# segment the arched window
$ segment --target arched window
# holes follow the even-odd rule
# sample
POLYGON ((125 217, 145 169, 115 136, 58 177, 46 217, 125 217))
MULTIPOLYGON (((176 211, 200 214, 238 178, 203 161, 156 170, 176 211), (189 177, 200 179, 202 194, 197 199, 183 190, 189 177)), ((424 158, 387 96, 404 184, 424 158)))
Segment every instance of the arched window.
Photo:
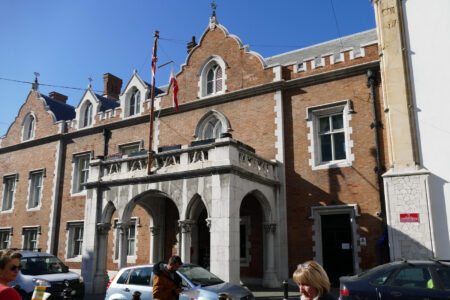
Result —
POLYGON ((83 112, 83 118, 81 124, 83 125, 80 127, 86 127, 91 125, 92 124, 93 114, 93 107, 91 103, 92 102, 87 102, 85 105, 83 112))
POLYGON ((140 92, 139 90, 135 90, 131 96, 129 103, 129 107, 128 116, 130 116, 141 113, 140 112, 140 103, 141 99, 140 92))
POLYGON ((35 124, 35 117, 31 114, 29 114, 26 118, 24 123, 23 126, 23 141, 25 141, 30 140, 34 138, 35 124))
POLYGON ((199 139, 210 139, 214 138, 215 139, 220 138, 222 133, 225 133, 231 131, 231 126, 227 118, 221 113, 217 111, 213 110, 205 114, 199 121, 196 127, 194 135, 199 139))
POLYGON ((217 64, 212 66, 209 70, 207 74, 207 95, 215 94, 216 93, 222 91, 223 82, 222 79, 223 77, 222 72, 222 68, 218 65, 217 64))

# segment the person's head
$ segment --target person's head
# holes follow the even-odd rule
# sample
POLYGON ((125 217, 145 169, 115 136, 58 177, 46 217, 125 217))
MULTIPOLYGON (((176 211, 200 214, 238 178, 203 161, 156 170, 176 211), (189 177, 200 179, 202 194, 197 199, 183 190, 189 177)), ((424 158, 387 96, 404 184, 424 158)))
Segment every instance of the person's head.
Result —
POLYGON ((314 261, 307 261, 299 266, 293 274, 293 278, 299 287, 300 293, 307 299, 312 299, 317 296, 321 296, 330 291, 330 284, 329 279, 325 271, 321 265, 314 261))
POLYGON ((9 249, 0 250, 0 283, 6 285, 10 282, 14 281, 16 278, 20 268, 20 259, 22 256, 20 253, 9 249))
POLYGON ((170 271, 177 271, 180 266, 181 264, 182 266, 182 262, 180 257, 175 255, 175 256, 170 257, 168 262, 167 269, 170 271))

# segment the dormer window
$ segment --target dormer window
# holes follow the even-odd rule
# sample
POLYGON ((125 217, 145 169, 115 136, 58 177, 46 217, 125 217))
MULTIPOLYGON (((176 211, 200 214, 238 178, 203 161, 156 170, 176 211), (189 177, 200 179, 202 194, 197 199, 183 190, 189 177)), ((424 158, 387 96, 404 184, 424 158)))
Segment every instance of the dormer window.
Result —
POLYGON ((92 126, 93 116, 93 104, 92 106, 91 102, 87 101, 84 106, 82 110, 82 113, 81 128, 90 126, 91 124, 92 126))
POLYGON ((222 91, 223 84, 222 79, 223 78, 222 73, 222 68, 218 65, 213 65, 209 71, 208 70, 207 79, 207 95, 215 94, 216 93, 222 91))
POLYGON ((34 138, 35 128, 35 124, 36 120, 33 114, 30 113, 25 119, 23 125, 23 141, 31 140, 34 138))
POLYGON ((130 116, 135 115, 140 113, 140 107, 141 97, 140 92, 141 91, 137 90, 132 93, 132 94, 129 101, 129 107, 128 116, 130 116))
POLYGON ((222 133, 225 133, 231 131, 231 126, 227 118, 221 113, 217 111, 213 110, 204 115, 200 120, 197 125, 195 132, 195 136, 199 139, 215 139, 220 138, 222 133))

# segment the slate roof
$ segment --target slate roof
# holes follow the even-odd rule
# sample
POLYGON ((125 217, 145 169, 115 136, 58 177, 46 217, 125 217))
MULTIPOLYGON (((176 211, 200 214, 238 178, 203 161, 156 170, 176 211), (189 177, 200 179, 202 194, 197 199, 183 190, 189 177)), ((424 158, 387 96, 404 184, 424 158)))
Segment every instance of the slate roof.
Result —
POLYGON ((120 106, 120 103, 118 99, 113 99, 107 98, 97 94, 95 94, 101 105, 100 106, 100 111, 105 111, 109 109, 113 109, 120 106))
POLYGON ((339 39, 332 40, 307 47, 292 51, 266 58, 265 58, 267 65, 275 65, 279 64, 282 65, 300 63, 307 59, 315 58, 320 59, 322 55, 334 53, 335 57, 339 57, 341 50, 352 48, 354 52, 355 57, 359 55, 361 46, 370 42, 377 41, 377 36, 376 29, 373 29, 343 37, 339 39))
POLYGON ((64 120, 71 120, 75 118, 75 108, 72 106, 59 101, 42 94, 40 96, 45 99, 46 104, 54 114, 57 121, 64 120))

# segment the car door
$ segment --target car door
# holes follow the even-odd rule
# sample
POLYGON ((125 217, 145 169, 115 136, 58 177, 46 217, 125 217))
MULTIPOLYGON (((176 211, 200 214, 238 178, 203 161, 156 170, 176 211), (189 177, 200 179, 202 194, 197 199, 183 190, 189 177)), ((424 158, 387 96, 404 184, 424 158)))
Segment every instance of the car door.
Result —
POLYGON ((437 277, 436 280, 437 282, 438 280, 441 286, 444 291, 445 295, 442 299, 450 299, 450 267, 448 266, 438 266, 434 268, 434 272, 435 276, 432 277, 437 277))
POLYGON ((139 267, 141 268, 136 268, 132 270, 130 274, 128 279, 128 283, 124 290, 128 294, 127 299, 132 299, 132 296, 135 291, 139 291, 141 294, 141 299, 153 299, 152 296, 153 283, 152 282, 152 267, 139 267))
POLYGON ((402 300, 434 300, 443 299, 443 290, 439 289, 433 282, 429 269, 425 266, 415 266, 409 265, 397 271, 392 277, 389 284, 383 291, 381 299, 402 300))

